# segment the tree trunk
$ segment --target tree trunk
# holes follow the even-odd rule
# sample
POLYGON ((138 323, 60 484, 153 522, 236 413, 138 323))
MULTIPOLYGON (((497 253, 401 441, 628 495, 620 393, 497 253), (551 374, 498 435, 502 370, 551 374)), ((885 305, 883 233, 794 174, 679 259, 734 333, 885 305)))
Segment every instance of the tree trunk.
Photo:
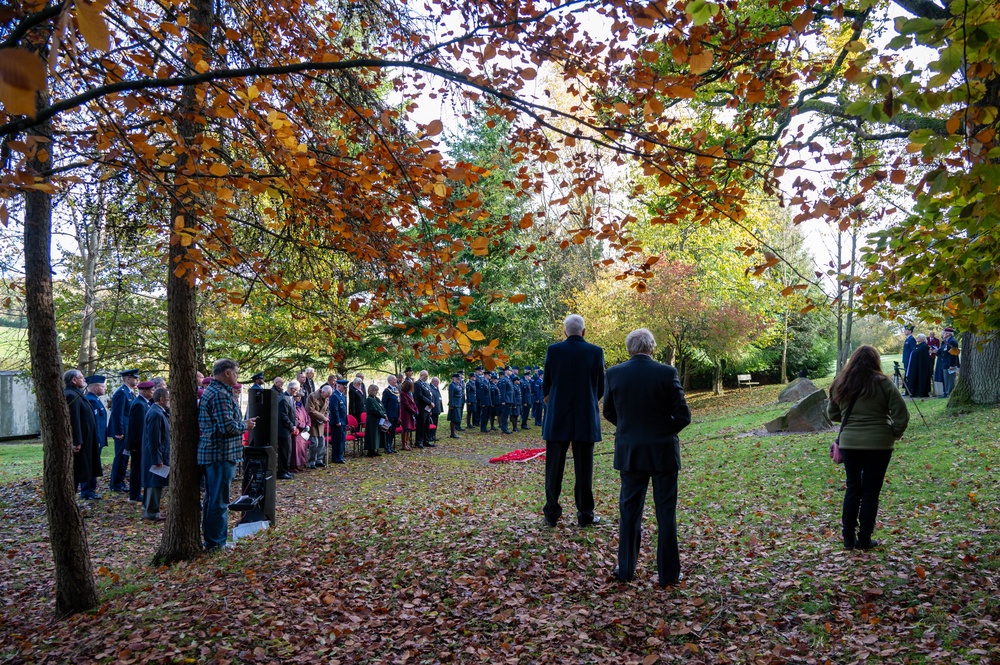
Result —
MULTIPOLYGON (((167 518, 160 545, 154 557, 154 563, 165 564, 192 559, 202 552, 199 500, 200 475, 196 460, 199 432, 197 417, 197 353, 196 349, 197 307, 195 271, 187 248, 180 242, 184 229, 196 227, 197 205, 190 191, 174 197, 169 219, 170 247, 167 279, 169 360, 171 388, 171 471, 167 518)), ((210 39, 214 19, 211 0, 197 0, 192 3, 188 19, 192 36, 187 48, 191 53, 189 64, 202 59, 209 63, 211 59, 210 39)), ((196 120, 198 101, 195 86, 184 87, 177 113, 180 154, 176 163, 176 174, 183 174, 189 160, 186 151, 202 127, 196 120)))
MULTIPOLYGON (((85 525, 75 499, 71 426, 66 401, 62 391, 63 381, 54 309, 50 250, 51 246, 52 194, 37 190, 28 190, 25 196, 24 245, 26 307, 31 370, 35 388, 43 446, 43 484, 50 543, 54 559, 56 613, 62 616, 94 608, 99 603, 92 569, 85 525)), ((51 170, 54 146, 47 142, 41 145, 49 155, 44 161, 34 160, 31 166, 39 173, 51 170)), ((45 122, 33 136, 51 137, 51 123, 45 122)))
POLYGON ((965 332, 962 336, 961 357, 961 365, 956 384, 948 402, 949 409, 970 404, 996 404, 1000 402, 1000 339, 996 336, 979 336, 965 332))
POLYGON ((783 344, 780 374, 780 380, 781 384, 787 384, 788 382, 787 360, 788 342, 788 332, 789 328, 788 324, 789 314, 787 307, 786 308, 784 314, 783 344))
POLYGON ((716 361, 714 373, 714 386, 713 391, 715 395, 720 396, 724 394, 723 384, 722 363, 721 361, 716 361))
POLYGON ((690 372, 691 362, 687 356, 682 356, 683 374, 682 386, 684 391, 686 392, 690 390, 690 386, 691 370, 690 372))
POLYGON ((86 216, 92 213, 96 216, 103 215, 103 211, 95 209, 91 206, 86 206, 83 213, 86 218, 77 225, 77 240, 84 267, 84 306, 82 315, 81 338, 77 367, 86 375, 95 374, 98 368, 98 351, 96 335, 96 271, 101 249, 103 221, 88 222, 86 216))

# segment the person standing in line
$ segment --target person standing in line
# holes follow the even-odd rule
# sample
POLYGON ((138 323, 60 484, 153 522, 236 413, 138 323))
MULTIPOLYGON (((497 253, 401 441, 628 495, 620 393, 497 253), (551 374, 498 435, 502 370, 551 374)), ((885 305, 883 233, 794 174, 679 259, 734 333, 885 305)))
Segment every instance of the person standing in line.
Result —
POLYGON ((909 359, 906 377, 911 396, 915 398, 925 398, 929 396, 930 392, 931 373, 932 363, 925 335, 916 334, 916 345, 909 359))
POLYGON ((485 373, 484 369, 481 365, 477 370, 477 396, 479 400, 478 408, 479 412, 478 416, 481 433, 487 433, 492 409, 493 402, 491 381, 485 373))
POLYGON ((234 360, 225 358, 216 361, 213 366, 212 381, 203 394, 199 406, 198 422, 200 431, 197 454, 197 460, 205 480, 204 500, 202 512, 202 528, 206 551, 213 551, 226 547, 228 534, 228 507, 230 503, 230 490, 236 467, 237 461, 243 457, 243 433, 254 428, 257 418, 243 420, 239 404, 233 392, 238 383, 238 365, 234 360))
MULTIPOLYGON (((914 328, 912 324, 904 327, 904 339, 902 349, 902 361, 901 361, 904 378, 908 376, 908 367, 913 350, 916 348, 917 342, 913 334, 914 328)), ((908 389, 906 392, 909 393, 908 389)))
POLYGON ((490 432, 497 430, 496 421, 501 412, 501 394, 498 374, 495 371, 490 373, 490 393, 491 403, 489 415, 490 432))
POLYGON ((421 449, 425 447, 436 447, 429 439, 431 416, 435 404, 433 392, 427 380, 429 373, 425 370, 420 370, 419 379, 414 385, 414 399, 418 410, 416 436, 416 448, 421 449))
POLYGON ((292 398, 295 417, 295 427, 293 431, 293 454, 290 463, 291 471, 296 473, 305 471, 308 461, 310 419, 304 403, 300 382, 296 380, 288 383, 288 392, 292 398), (305 433, 305 438, 301 435, 305 433))
POLYGON ((531 378, 527 367, 521 382, 521 403, 520 405, 521 419, 520 429, 524 430, 529 428, 528 420, 532 404, 532 391, 533 393, 531 378))
POLYGON ((311 419, 310 434, 309 469, 325 468, 325 448, 324 429, 329 420, 329 399, 333 389, 325 383, 307 399, 306 407, 311 419))
POLYGON ((676 524, 677 480, 681 466, 678 434, 691 422, 691 415, 675 367, 655 361, 652 356, 656 346, 655 338, 648 329, 640 328, 628 334, 625 343, 630 360, 607 369, 607 389, 603 411, 605 418, 615 426, 614 468, 619 471, 621 480, 618 561, 613 573, 622 581, 629 582, 634 578, 641 541, 641 523, 648 487, 652 483, 658 533, 656 555, 659 586, 675 585, 681 578, 680 562, 676 524))
POLYGON ((511 378, 512 396, 512 400, 509 406, 510 416, 510 425, 512 433, 518 431, 518 425, 520 418, 520 413, 522 398, 521 380, 516 370, 513 370, 511 378))
POLYGON ((429 384, 433 397, 433 407, 431 413, 431 420, 430 424, 434 426, 429 428, 429 441, 433 442, 437 442, 437 433, 439 425, 439 417, 443 410, 443 403, 439 384, 440 380, 436 376, 431 379, 429 384))
POLYGON ((307 367, 304 371, 304 379, 300 380, 300 389, 302 392, 304 400, 316 391, 315 378, 315 369, 311 367, 307 367))
POLYGON ((862 345, 855 350, 847 364, 832 383, 827 411, 832 422, 843 422, 839 443, 846 475, 846 487, 842 512, 842 535, 845 549, 871 549, 879 545, 872 537, 876 524, 880 492, 896 441, 902 438, 909 422, 909 414, 905 403, 892 381, 882 372, 880 356, 874 346, 862 345))
POLYGON ((338 464, 346 464, 346 440, 348 425, 348 406, 346 393, 349 382, 338 375, 333 377, 334 383, 329 402, 330 423, 332 430, 332 450, 331 463, 338 464))
POLYGON ((101 475, 102 471, 99 465, 99 444, 97 427, 92 408, 84 393, 86 382, 84 375, 79 370, 71 369, 64 373, 64 395, 66 399, 70 417, 73 457, 73 474, 74 490, 79 489, 83 500, 97 500, 101 498, 90 487, 90 481, 96 476, 101 475))
POLYGON ((384 437, 386 452, 390 454, 396 453, 395 444, 395 440, 396 430, 399 424, 400 418, 400 399, 396 376, 390 374, 387 378, 387 386, 382 394, 382 403, 386 414, 385 416, 391 425, 384 437))
POLYGON ((542 427, 542 437, 546 442, 546 456, 544 521, 547 526, 555 527, 562 513, 559 501, 567 453, 572 446, 576 479, 575 496, 578 524, 582 527, 600 523, 602 519, 594 515, 593 480, 593 456, 595 443, 601 440, 600 415, 597 402, 604 396, 605 378, 603 348, 585 341, 585 326, 583 317, 573 313, 564 320, 565 341, 549 345, 546 353, 543 392, 548 407, 542 427))
POLYGON ((417 426, 418 409, 413 396, 414 386, 414 382, 409 378, 404 378, 401 389, 400 398, 400 422, 402 429, 401 445, 404 451, 409 451, 413 449, 411 445, 417 426))
POLYGON ((110 479, 110 490, 114 492, 125 492, 129 491, 125 484, 125 480, 129 462, 129 451, 125 444, 125 436, 128 414, 132 403, 136 396, 135 389, 139 381, 137 369, 130 369, 121 372, 122 385, 113 393, 110 419, 108 425, 107 436, 112 438, 114 446, 114 454, 110 479))
POLYGON ((168 485, 168 478, 156 472, 168 471, 170 460, 169 390, 164 387, 155 389, 151 397, 151 404, 144 416, 142 446, 144 502, 142 517, 147 520, 157 522, 165 520, 160 513, 160 508, 163 488, 168 485))
POLYGON ((466 429, 471 429, 478 426, 478 406, 477 383, 477 378, 474 372, 469 378, 465 387, 466 405, 466 429))
POLYGON ((138 396, 133 400, 129 411, 126 429, 126 443, 131 461, 131 465, 129 485, 129 502, 144 503, 142 488, 142 479, 145 468, 142 456, 142 441, 144 430, 144 424, 146 413, 151 405, 151 399, 155 385, 152 380, 137 383, 138 396))
POLYGON ((456 432, 462 421, 462 412, 464 404, 465 394, 463 387, 460 373, 457 372, 452 375, 452 381, 449 385, 448 389, 449 399, 449 407, 448 420, 450 424, 450 438, 456 439, 461 438, 456 432))
POLYGON ((499 392, 499 413, 501 434, 510 434, 509 426, 510 412, 514 394, 513 387, 513 383, 511 379, 511 369, 508 367, 503 370, 502 377, 498 380, 497 385, 499 392))
POLYGON ((97 459, 92 469, 93 475, 85 489, 90 498, 95 499, 102 498, 97 493, 97 477, 103 474, 101 455, 103 449, 107 444, 108 413, 102 398, 106 393, 106 378, 101 375, 93 375, 85 378, 87 385, 86 397, 95 419, 96 433, 99 444, 97 459))
POLYGON ((363 379, 356 376, 350 386, 348 392, 348 396, 349 414, 353 416, 360 425, 362 419, 362 415, 365 411, 365 403, 366 397, 363 379))
POLYGON ((279 376, 273 379, 271 389, 274 394, 272 398, 278 400, 278 408, 277 465, 277 479, 288 480, 294 478, 291 471, 292 461, 293 432, 296 427, 294 405, 291 398, 284 390, 284 378, 279 376))
POLYGON ((366 413, 365 438, 365 448, 369 458, 382 456, 378 451, 384 444, 385 431, 383 430, 382 421, 386 420, 386 414, 385 409, 378 396, 378 386, 373 383, 368 388, 368 393, 365 404, 366 413))
POLYGON ((954 387, 957 371, 960 366, 960 353, 959 346, 954 334, 954 327, 945 327, 942 332, 942 338, 937 359, 935 380, 942 382, 943 392, 940 396, 945 398, 949 397, 954 387))

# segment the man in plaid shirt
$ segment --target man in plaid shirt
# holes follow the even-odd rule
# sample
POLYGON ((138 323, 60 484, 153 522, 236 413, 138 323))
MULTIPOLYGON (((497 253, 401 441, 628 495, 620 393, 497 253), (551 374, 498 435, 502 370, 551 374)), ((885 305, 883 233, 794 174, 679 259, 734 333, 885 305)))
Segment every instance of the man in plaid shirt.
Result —
POLYGON ((213 366, 212 380, 200 399, 198 416, 200 435, 197 453, 197 461, 205 475, 205 490, 203 510, 203 531, 206 549, 210 551, 225 547, 228 534, 228 508, 230 501, 230 487, 234 477, 237 462, 243 455, 243 432, 253 429, 257 418, 244 420, 238 403, 233 393, 233 387, 238 383, 238 365, 233 359, 219 359, 213 366))

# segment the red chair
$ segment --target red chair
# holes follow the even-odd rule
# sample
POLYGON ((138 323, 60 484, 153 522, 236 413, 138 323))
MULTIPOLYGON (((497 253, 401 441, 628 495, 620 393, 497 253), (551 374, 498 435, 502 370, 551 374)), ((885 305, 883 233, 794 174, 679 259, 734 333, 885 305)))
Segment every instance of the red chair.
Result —
POLYGON ((353 452, 356 457, 361 455, 364 442, 364 436, 359 430, 359 425, 358 421, 354 416, 349 414, 348 417, 348 431, 345 437, 346 441, 353 442, 353 452))
POLYGON ((361 425, 363 428, 366 424, 367 418, 367 412, 362 412, 361 417, 361 425))

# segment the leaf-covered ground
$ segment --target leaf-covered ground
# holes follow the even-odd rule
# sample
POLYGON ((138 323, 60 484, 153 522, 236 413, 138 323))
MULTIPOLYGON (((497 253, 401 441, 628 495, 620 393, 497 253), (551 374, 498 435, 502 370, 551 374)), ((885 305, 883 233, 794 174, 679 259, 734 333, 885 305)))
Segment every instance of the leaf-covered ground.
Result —
POLYGON ((139 508, 110 493, 92 507, 87 521, 95 570, 99 571, 103 604, 98 611, 64 620, 52 619, 52 566, 37 479, 0 486, 0 535, 7 561, 0 575, 0 660, 15 662, 102 662, 565 663, 570 662, 649 663, 676 660, 709 663, 1000 663, 1000 536, 998 532, 1000 408, 946 416, 943 400, 920 402, 928 427, 916 416, 891 465, 880 511, 882 548, 869 553, 841 551, 838 524, 843 472, 827 458, 828 435, 741 437, 772 412, 777 389, 765 387, 717 398, 692 394, 696 422, 683 438, 679 517, 684 582, 674 590, 656 588, 651 495, 647 502, 646 531, 637 581, 621 585, 610 576, 617 552, 617 478, 611 467, 611 431, 597 449, 595 486, 598 512, 609 523, 581 530, 572 518, 572 463, 567 464, 563 522, 553 530, 541 525, 543 463, 488 465, 487 458, 517 447, 539 446, 538 428, 507 437, 466 432, 460 441, 443 440, 437 449, 402 453, 304 474, 279 485, 279 524, 228 551, 169 569, 148 566, 162 527, 142 522, 139 508))

